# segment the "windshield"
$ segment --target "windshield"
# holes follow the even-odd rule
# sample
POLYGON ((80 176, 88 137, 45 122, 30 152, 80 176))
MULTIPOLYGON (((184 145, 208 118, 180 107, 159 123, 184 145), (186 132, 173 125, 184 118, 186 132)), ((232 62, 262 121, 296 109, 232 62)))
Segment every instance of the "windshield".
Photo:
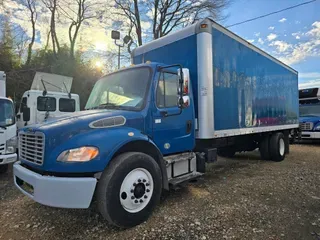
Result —
POLYGON ((301 117, 306 116, 320 116, 320 104, 318 105, 300 105, 299 111, 300 109, 300 115, 301 117))
POLYGON ((135 68, 122 71, 112 74, 106 76, 99 80, 95 85, 91 93, 87 103, 85 109, 110 108, 122 109, 131 110, 140 110, 144 105, 145 99, 147 94, 147 88, 149 84, 151 72, 149 67, 142 67, 140 68, 135 68))
POLYGON ((14 124, 15 122, 15 116, 13 104, 12 102, 6 99, 0 99, 0 127, 6 127, 14 124))

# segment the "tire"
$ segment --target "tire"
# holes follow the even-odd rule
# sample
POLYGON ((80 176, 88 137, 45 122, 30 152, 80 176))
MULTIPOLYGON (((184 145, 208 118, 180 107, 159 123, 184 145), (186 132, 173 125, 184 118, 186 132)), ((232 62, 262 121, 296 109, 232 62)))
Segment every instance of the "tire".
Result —
POLYGON ((271 157, 272 160, 277 162, 285 160, 284 159, 286 154, 285 139, 284 134, 280 132, 273 134, 270 139, 269 145, 271 157))
POLYGON ((0 174, 6 173, 8 170, 8 164, 4 165, 0 165, 0 174))
POLYGON ((271 156, 269 147, 269 143, 270 139, 269 135, 265 135, 267 136, 264 136, 259 145, 259 149, 261 158, 263 160, 271 160, 271 156))
POLYGON ((229 158, 235 157, 234 156, 236 152, 233 147, 225 147, 223 148, 219 148, 218 151, 218 155, 222 157, 229 158))
POLYGON ((160 200, 162 185, 162 177, 160 167, 152 157, 143 153, 133 152, 129 152, 120 155, 113 159, 109 165, 102 174, 97 186, 97 203, 99 211, 106 220, 113 225, 122 228, 127 228, 135 226, 146 221, 151 214, 154 208, 160 200))

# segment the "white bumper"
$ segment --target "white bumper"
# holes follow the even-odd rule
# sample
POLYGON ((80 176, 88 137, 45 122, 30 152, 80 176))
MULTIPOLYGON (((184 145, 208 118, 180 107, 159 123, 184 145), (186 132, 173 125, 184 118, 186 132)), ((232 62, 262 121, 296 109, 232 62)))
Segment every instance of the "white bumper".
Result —
POLYGON ((62 177, 44 176, 34 172, 20 165, 20 162, 16 162, 13 167, 14 181, 17 188, 28 197, 41 204, 53 207, 70 208, 89 208, 95 189, 97 181, 96 178, 85 177, 81 178, 75 177, 62 177))
POLYGON ((301 138, 304 139, 320 139, 320 132, 301 132, 301 138))
POLYGON ((0 155, 0 165, 2 165, 12 163, 16 161, 17 159, 17 155, 15 152, 14 154, 0 155))

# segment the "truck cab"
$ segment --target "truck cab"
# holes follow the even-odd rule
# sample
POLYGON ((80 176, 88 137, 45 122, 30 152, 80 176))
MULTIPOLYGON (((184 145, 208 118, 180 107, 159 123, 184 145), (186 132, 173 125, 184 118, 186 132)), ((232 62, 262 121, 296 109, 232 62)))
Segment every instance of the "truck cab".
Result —
POLYGON ((301 134, 301 139, 306 139, 315 140, 320 139, 320 87, 313 87, 315 88, 299 89, 299 108, 300 114, 299 123, 301 134))
POLYGON ((16 136, 17 132, 16 125, 16 121, 13 101, 9 98, 6 98, 6 76, 4 72, 0 70, 0 174, 6 172, 8 169, 8 164, 15 162, 17 158, 16 151, 16 136))
POLYGON ((63 115, 72 113, 80 110, 80 106, 79 95, 75 94, 71 94, 59 92, 54 92, 50 91, 46 92, 38 90, 28 90, 23 94, 18 111, 17 116, 17 124, 18 130, 28 125, 37 124, 47 121, 51 119, 57 118, 63 115))

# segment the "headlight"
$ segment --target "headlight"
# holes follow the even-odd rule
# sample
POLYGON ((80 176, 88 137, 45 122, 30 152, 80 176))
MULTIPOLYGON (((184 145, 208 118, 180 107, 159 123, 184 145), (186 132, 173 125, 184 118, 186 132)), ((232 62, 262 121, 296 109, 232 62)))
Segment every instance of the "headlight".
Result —
POLYGON ((16 152, 17 141, 17 137, 16 136, 6 141, 6 154, 11 154, 16 152))
POLYGON ((97 148, 93 147, 81 147, 79 148, 67 150, 63 152, 58 156, 57 161, 68 162, 85 162, 89 161, 93 159, 99 154, 99 150, 97 148))
POLYGON ((320 131, 320 123, 317 123, 319 124, 315 126, 314 130, 316 131, 320 131))

